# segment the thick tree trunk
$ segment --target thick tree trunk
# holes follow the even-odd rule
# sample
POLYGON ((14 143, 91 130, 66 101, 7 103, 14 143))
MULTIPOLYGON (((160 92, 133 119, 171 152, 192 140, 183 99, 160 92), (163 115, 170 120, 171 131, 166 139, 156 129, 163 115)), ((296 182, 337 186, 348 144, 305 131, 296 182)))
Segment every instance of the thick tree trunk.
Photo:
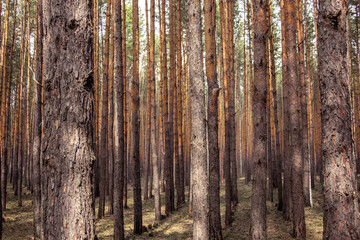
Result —
POLYGON ((266 110, 267 87, 266 74, 267 70, 266 47, 266 36, 268 29, 267 21, 266 17, 268 9, 267 2, 263 2, 258 0, 253 0, 253 13, 252 18, 254 29, 254 37, 253 41, 254 47, 254 93, 253 98, 254 108, 254 124, 255 128, 253 141, 254 147, 254 175, 252 191, 251 208, 251 235, 252 239, 266 239, 266 179, 267 173, 266 150, 266 144, 267 126, 265 114, 266 110))
POLYGON ((193 193, 193 217, 194 221, 193 228, 193 239, 198 240, 209 239, 209 226, 208 222, 209 212, 207 160, 206 133, 206 121, 204 117, 206 113, 205 102, 205 94, 203 68, 201 16, 201 2, 198 0, 188 0, 188 18, 189 22, 188 29, 188 40, 189 66, 191 93, 192 131, 191 141, 192 143, 191 160, 192 181, 193 193))
POLYGON ((323 167, 324 171, 324 226, 323 239, 360 239, 359 218, 358 214, 359 210, 357 198, 357 185, 355 173, 355 160, 353 157, 353 148, 351 114, 350 91, 350 57, 349 34, 350 28, 348 20, 348 1, 339 2, 333 5, 331 1, 320 0, 319 3, 319 14, 318 25, 319 43, 318 47, 319 63, 319 76, 322 116, 321 114, 322 130, 322 151, 324 159, 323 167))
POLYGON ((44 126, 47 130, 44 135, 42 165, 41 171, 42 179, 43 228, 42 239, 95 239, 95 223, 92 208, 92 188, 91 179, 95 157, 93 149, 93 74, 92 39, 92 16, 91 11, 92 1, 76 0, 64 4, 60 1, 53 1, 45 0, 43 4, 44 24, 44 59, 43 68, 44 86, 44 126))

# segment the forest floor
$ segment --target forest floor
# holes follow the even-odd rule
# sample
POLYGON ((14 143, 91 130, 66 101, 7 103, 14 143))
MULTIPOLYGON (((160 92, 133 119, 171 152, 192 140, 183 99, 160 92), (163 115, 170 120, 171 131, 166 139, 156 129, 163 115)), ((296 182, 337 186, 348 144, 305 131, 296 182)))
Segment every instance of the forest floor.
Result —
MULTIPOLYGON (((146 232, 139 236, 134 236, 132 232, 133 213, 132 208, 133 203, 132 196, 132 189, 129 188, 129 199, 128 204, 129 208, 124 210, 125 234, 127 239, 191 239, 192 235, 192 221, 188 214, 189 210, 188 201, 180 208, 167 218, 161 221, 159 225, 146 232)), ((23 193, 23 206, 18 208, 17 199, 9 185, 7 208, 4 212, 3 235, 3 239, 16 240, 33 239, 32 206, 32 196, 30 192, 24 188, 23 193)), ((245 239, 249 239, 251 200, 251 184, 245 185, 243 177, 238 180, 239 202, 234 214, 234 221, 231 227, 224 228, 224 215, 222 215, 223 229, 223 235, 225 239, 232 239, 236 240, 245 239)), ((267 227, 268 239, 292 239, 290 235, 291 231, 291 224, 283 218, 281 212, 277 211, 275 205, 277 193, 275 189, 274 194, 274 202, 267 201, 267 227)), ((314 206, 310 208, 305 208, 307 233, 307 239, 322 239, 322 198, 320 192, 320 184, 317 182, 315 191, 313 193, 314 206)), ((108 214, 102 220, 96 219, 96 232, 99 239, 112 239, 113 231, 113 217, 108 214)), ((154 225, 154 199, 152 198, 143 202, 143 222, 144 226, 154 225)), ((222 186, 221 197, 221 212, 225 214, 225 199, 224 186, 222 186)), ((162 203, 164 203, 164 197, 162 193, 162 203)), ((162 213, 166 210, 163 206, 162 213)), ((107 205, 105 210, 107 213, 107 205)))

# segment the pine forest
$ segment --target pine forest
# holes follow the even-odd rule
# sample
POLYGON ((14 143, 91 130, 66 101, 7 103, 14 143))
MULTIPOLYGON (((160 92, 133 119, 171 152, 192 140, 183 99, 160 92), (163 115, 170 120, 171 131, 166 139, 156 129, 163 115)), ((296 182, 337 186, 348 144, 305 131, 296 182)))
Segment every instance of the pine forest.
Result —
POLYGON ((16 240, 35 239, 48 240, 147 239, 242 240, 289 239, 360 240, 360 1, 354 0, 0 0, 0 239, 16 240))

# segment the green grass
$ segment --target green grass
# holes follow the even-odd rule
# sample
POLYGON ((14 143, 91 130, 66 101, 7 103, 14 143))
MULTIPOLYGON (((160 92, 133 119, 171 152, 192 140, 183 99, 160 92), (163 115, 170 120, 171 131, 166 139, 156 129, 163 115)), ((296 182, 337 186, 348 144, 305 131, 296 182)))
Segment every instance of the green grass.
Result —
MULTIPOLYGON (((133 235, 133 210, 132 189, 129 188, 129 199, 128 204, 129 208, 124 210, 125 234, 127 239, 192 239, 192 220, 189 216, 189 207, 187 202, 180 208, 167 218, 163 220, 156 226, 154 226, 154 198, 143 201, 143 225, 147 227, 151 224, 151 230, 139 236, 133 235)), ((32 239, 33 226, 32 219, 32 197, 29 191, 24 188, 23 207, 18 207, 17 200, 10 186, 8 188, 8 199, 7 208, 4 212, 3 239, 15 240, 32 239)), ((234 223, 226 229, 224 224, 225 202, 225 194, 223 184, 221 187, 221 206, 223 230, 224 239, 249 239, 251 202, 251 184, 245 185, 243 177, 238 181, 239 199, 239 203, 234 212, 234 223)), ((283 218, 281 212, 277 211, 274 203, 267 201, 267 227, 268 239, 276 240, 281 239, 285 240, 292 239, 290 235, 291 231, 291 224, 283 218)), ((314 203, 313 207, 305 209, 307 230, 307 239, 322 239, 322 201, 320 191, 320 185, 316 184, 316 189, 313 193, 314 203)), ((112 239, 113 233, 113 217, 107 214, 108 206, 106 203, 106 216, 102 219, 96 219, 96 233, 99 239, 112 239)), ((275 203, 277 194, 275 189, 274 194, 275 203)), ((162 194, 162 206, 164 203, 164 194, 162 194)), ((162 214, 166 211, 163 205, 162 214)))

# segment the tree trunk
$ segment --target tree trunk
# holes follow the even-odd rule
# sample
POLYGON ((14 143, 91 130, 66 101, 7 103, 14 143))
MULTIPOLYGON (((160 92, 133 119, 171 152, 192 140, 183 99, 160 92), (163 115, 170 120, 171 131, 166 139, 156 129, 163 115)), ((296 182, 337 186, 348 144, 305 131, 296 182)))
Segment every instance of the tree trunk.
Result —
POLYGON ((125 149, 124 136, 124 110, 123 112, 124 104, 124 92, 123 69, 122 29, 121 6, 121 0, 114 0, 113 4, 114 12, 113 16, 114 20, 113 30, 114 36, 113 40, 114 48, 114 83, 116 91, 115 95, 116 99, 115 108, 115 119, 114 123, 115 135, 116 137, 114 143, 115 147, 114 162, 114 240, 120 240, 125 239, 124 234, 123 198, 124 176, 124 162, 125 154, 124 147, 125 149))
POLYGON ((313 122, 314 114, 312 92, 313 92, 311 72, 310 59, 310 46, 308 33, 307 29, 308 29, 307 6, 307 0, 305 0, 304 4, 305 28, 305 41, 306 63, 306 69, 308 88, 308 101, 309 123, 309 134, 310 156, 309 154, 310 160, 309 158, 310 164, 310 173, 309 177, 310 179, 311 189, 309 190, 310 196, 310 206, 312 206, 312 189, 314 189, 314 175, 315 170, 314 167, 314 120, 313 122))
POLYGON ((169 0, 169 77, 168 100, 168 116, 169 122, 170 150, 170 158, 168 158, 168 166, 165 170, 168 176, 169 174, 168 179, 166 188, 168 189, 168 197, 170 202, 168 203, 169 211, 167 214, 175 210, 174 193, 174 157, 176 157, 175 152, 175 130, 174 125, 175 121, 175 114, 174 110, 175 102, 176 75, 176 41, 175 37, 176 31, 176 25, 175 0, 169 0))
MULTIPOLYGON (((10 113, 10 105, 11 83, 11 79, 7 77, 6 65, 7 59, 7 47, 8 35, 9 13, 10 2, 11 1, 7 0, 6 5, 5 17, 3 38, 2 43, 1 50, 2 56, 1 54, 0 75, 2 77, 3 87, 2 85, 3 90, 1 98, 1 127, 0 131, 1 135, 0 144, 1 176, 1 195, 2 205, 0 209, 0 216, 2 219, 2 211, 6 210, 6 206, 7 170, 7 157, 8 153, 7 148, 7 144, 9 137, 7 129, 9 124, 7 120, 10 113)), ((16 1, 14 1, 14 9, 16 9, 16 1)), ((2 229, 2 224, 0 224, 0 229, 2 229)), ((16 16, 16 14, 13 15, 16 16)), ((0 236, 1 239, 1 233, 0 236)))
POLYGON ((133 187, 134 197, 134 234, 142 234, 142 211, 141 188, 140 159, 139 152, 140 154, 139 139, 140 122, 139 115, 140 106, 139 83, 139 27, 138 0, 133 0, 132 4, 132 8, 133 34, 133 66, 132 99, 132 135, 133 133, 132 142, 132 157, 131 157, 133 164, 134 183, 133 187))
POLYGON ((291 162, 291 192, 292 214, 293 236, 299 239, 306 239, 306 233, 304 209, 303 184, 303 168, 302 163, 303 153, 301 147, 301 140, 299 114, 299 106, 298 93, 299 85, 297 79, 297 68, 296 63, 297 59, 296 52, 296 24, 295 3, 288 0, 284 0, 284 30, 286 38, 285 40, 286 58, 284 75, 288 80, 288 85, 287 89, 284 89, 288 96, 292 96, 289 99, 289 121, 290 131, 289 135, 290 139, 289 148, 290 153, 288 157, 291 162))
POLYGON ((231 224, 233 220, 232 217, 231 201, 232 199, 231 172, 230 168, 231 164, 230 157, 230 140, 231 132, 229 105, 230 96, 229 91, 231 90, 229 84, 229 69, 228 52, 227 54, 228 46, 228 32, 227 30, 228 26, 228 22, 226 17, 227 11, 227 4, 222 0, 219 1, 220 14, 221 32, 222 50, 223 72, 225 96, 224 95, 225 109, 225 147, 223 159, 225 183, 225 200, 226 204, 225 217, 225 223, 227 226, 231 224))
POLYGON ((163 59, 162 69, 163 77, 163 84, 164 88, 163 90, 164 96, 164 100, 163 104, 164 114, 163 118, 165 122, 165 152, 164 167, 165 189, 165 213, 168 217, 172 210, 171 203, 171 183, 172 179, 171 176, 170 163, 172 160, 172 156, 170 147, 171 147, 170 125, 169 116, 169 98, 168 88, 167 65, 167 60, 166 37, 166 24, 165 17, 166 9, 165 0, 162 0, 162 29, 163 59))
POLYGON ((35 99, 34 114, 33 144, 32 154, 33 158, 33 182, 32 182, 34 194, 33 198, 34 216, 34 235, 36 238, 40 238, 41 234, 41 170, 40 166, 41 162, 41 154, 42 132, 42 93, 43 79, 42 75, 43 59, 43 13, 42 0, 37 1, 37 19, 36 52, 37 50, 36 59, 36 76, 35 91, 34 95, 35 99))
POLYGON ((275 162, 274 166, 275 170, 274 169, 275 178, 274 180, 278 189, 278 204, 277 209, 282 212, 283 205, 282 190, 283 192, 282 179, 282 157, 280 145, 280 123, 278 119, 278 113, 277 92, 276 75, 274 49, 274 41, 273 30, 272 23, 273 25, 272 16, 272 11, 271 0, 269 0, 269 9, 270 15, 269 19, 270 33, 270 60, 269 64, 271 64, 271 81, 273 105, 274 122, 275 130, 275 162))
POLYGON ((304 32, 302 10, 302 0, 296 0, 296 11, 297 41, 298 51, 299 73, 299 77, 301 85, 300 91, 301 119, 301 146, 303 157, 302 161, 303 163, 303 176, 304 198, 306 206, 310 206, 310 193, 311 189, 310 174, 310 164, 308 142, 308 135, 307 98, 307 83, 305 79, 304 52, 304 32))
POLYGON ((93 74, 92 39, 92 16, 91 11, 92 1, 83 1, 75 0, 62 5, 59 1, 51 1, 45 0, 43 5, 44 23, 44 68, 43 72, 44 80, 44 127, 48 130, 44 132, 43 152, 41 172, 42 180, 43 228, 42 239, 95 239, 95 223, 92 208, 92 188, 91 179, 95 157, 93 149, 93 132, 92 128, 93 120, 93 74))
POLYGON ((102 100, 101 116, 100 143, 99 169, 100 173, 99 186, 100 194, 99 203, 98 218, 102 218, 105 214, 105 206, 107 182, 107 163, 109 154, 108 151, 108 104, 108 93, 109 71, 109 42, 110 32, 111 0, 107 0, 106 22, 105 39, 104 60, 103 65, 103 69, 102 100))
POLYGON ((155 199, 155 221, 160 223, 161 217, 161 203, 159 183, 160 183, 160 173, 158 153, 156 147, 156 94, 155 71, 155 0, 151 0, 150 17, 150 68, 151 72, 150 79, 151 86, 150 90, 151 96, 151 142, 150 140, 151 148, 151 160, 153 168, 154 191, 155 199))
POLYGON ((289 93, 289 81, 290 77, 286 71, 286 67, 288 63, 287 54, 288 49, 287 49, 285 44, 288 37, 286 33, 286 16, 287 16, 284 5, 284 0, 280 0, 281 14, 281 21, 282 43, 282 72, 283 94, 283 117, 284 115, 283 124, 283 143, 284 159, 283 157, 284 165, 284 182, 283 205, 283 211, 285 219, 291 220, 292 218, 291 188, 291 166, 292 168, 290 157, 290 136, 290 127, 289 120, 290 122, 289 103, 290 96, 289 93))
MULTIPOLYGON (((94 0, 94 7, 93 5, 94 13, 94 28, 93 45, 94 51, 93 49, 94 73, 94 126, 95 152, 96 158, 94 166, 93 189, 94 193, 93 198, 94 196, 94 204, 95 202, 95 198, 98 194, 99 180, 99 149, 100 125, 99 102, 99 11, 99 0, 94 0)), ((95 212, 95 203, 92 210, 95 212)))
POLYGON ((150 116, 151 112, 151 100, 150 87, 151 89, 150 82, 150 77, 151 73, 150 66, 150 44, 148 12, 148 2, 149 1, 145 0, 145 7, 146 29, 146 40, 147 62, 147 77, 146 81, 147 85, 147 90, 146 97, 147 95, 146 105, 146 109, 144 114, 145 116, 145 123, 144 121, 145 128, 144 133, 145 137, 144 142, 145 142, 144 146, 145 158, 144 166, 145 178, 145 183, 143 196, 144 200, 148 199, 149 191, 148 189, 150 173, 150 140, 151 118, 150 116))
MULTIPOLYGON (((30 124, 30 88, 31 88, 30 84, 30 80, 31 74, 30 75, 31 62, 30 41, 30 15, 29 13, 27 16, 27 35, 26 39, 27 43, 27 67, 26 65, 27 73, 26 94, 26 96, 24 100, 25 101, 24 108, 25 113, 24 114, 24 148, 23 156, 24 162, 24 173, 25 173, 24 177, 24 181, 25 185, 29 188, 29 181, 28 183, 29 175, 29 170, 28 166, 30 165, 30 157, 29 153, 30 153, 29 149, 30 145, 30 131, 31 133, 30 124)), ((30 1, 28 1, 26 6, 28 10, 30 14, 30 1)))
POLYGON ((263 115, 266 111, 267 86, 266 75, 267 70, 266 47, 266 36, 268 28, 266 16, 268 9, 267 2, 263 2, 258 0, 252 0, 254 13, 252 15, 254 37, 253 41, 254 47, 254 93, 253 98, 254 108, 254 123, 255 129, 253 142, 254 148, 254 176, 252 188, 251 211, 251 235, 252 239, 266 239, 266 177, 267 173, 266 150, 266 142, 267 128, 266 117, 263 115))
POLYGON ((208 222, 209 212, 207 162, 206 131, 206 121, 204 117, 206 113, 205 102, 205 95, 203 69, 202 40, 201 17, 201 2, 198 0, 188 0, 188 19, 189 23, 188 41, 189 63, 189 67, 191 91, 192 132, 191 143, 192 141, 191 162, 193 197, 193 217, 194 221, 193 228, 193 239, 197 240, 204 239, 209 239, 209 226, 208 222))
POLYGON ((21 30, 20 55, 19 72, 18 89, 18 108, 17 113, 18 111, 17 122, 17 147, 15 153, 17 156, 17 182, 17 186, 18 206, 22 206, 22 180, 23 174, 22 176, 23 160, 23 132, 22 103, 22 99, 24 72, 25 59, 26 45, 25 38, 26 28, 25 30, 26 23, 25 16, 26 18, 27 9, 24 2, 22 2, 23 7, 22 16, 21 30))
POLYGON ((182 84, 182 79, 183 75, 182 70, 182 27, 181 17, 182 15, 181 8, 181 0, 177 0, 177 17, 176 22, 177 20, 177 37, 176 46, 177 58, 176 62, 177 82, 177 121, 178 145, 178 152, 177 150, 178 155, 177 159, 178 163, 178 178, 177 201, 177 205, 178 207, 184 203, 185 201, 184 175, 184 171, 183 140, 183 132, 182 128, 183 124, 182 125, 183 120, 182 116, 183 112, 183 104, 182 97, 183 97, 182 93, 183 89, 182 84))
POLYGON ((322 130, 322 149, 324 160, 323 166, 324 172, 324 226, 323 239, 360 239, 358 208, 355 169, 355 159, 353 158, 351 114, 350 91, 350 50, 348 13, 348 1, 344 1, 334 5, 328 1, 322 0, 319 6, 318 32, 319 36, 318 54, 319 56, 319 78, 320 87, 322 116, 321 114, 322 130))
POLYGON ((109 198, 109 203, 108 212, 111 216, 114 212, 114 50, 115 52, 114 44, 115 46, 114 39, 114 27, 115 23, 114 14, 114 0, 112 0, 111 17, 111 28, 110 51, 109 72, 108 95, 108 120, 107 125, 108 131, 108 169, 107 167, 109 198))
POLYGON ((246 6, 247 4, 244 0, 244 31, 243 54, 244 58, 243 65, 243 104, 242 113, 243 117, 242 130, 241 138, 242 136, 242 155, 243 173, 245 176, 245 181, 246 185, 250 180, 248 178, 248 174, 250 166, 249 165, 249 161, 247 157, 248 134, 248 83, 247 64, 246 43, 246 23, 245 25, 246 17, 246 6))
POLYGON ((217 82, 216 61, 217 58, 216 53, 216 43, 215 39, 216 23, 216 7, 215 0, 206 0, 204 3, 204 26, 205 30, 206 74, 208 85, 208 130, 209 172, 209 234, 210 239, 222 239, 221 219, 220 212, 220 178, 219 157, 218 134, 218 98, 220 89, 217 82))
POLYGON ((123 0, 122 3, 122 58, 122 66, 123 74, 122 72, 123 84, 123 97, 124 127, 123 132, 124 130, 124 181, 123 192, 124 190, 123 197, 123 207, 127 209, 127 191, 128 173, 127 175, 128 167, 127 169, 128 161, 128 152, 129 154, 130 150, 128 147, 128 145, 130 137, 128 134, 128 107, 127 80, 127 71, 126 73, 127 68, 126 63, 127 65, 126 58, 126 7, 125 0, 123 0))

